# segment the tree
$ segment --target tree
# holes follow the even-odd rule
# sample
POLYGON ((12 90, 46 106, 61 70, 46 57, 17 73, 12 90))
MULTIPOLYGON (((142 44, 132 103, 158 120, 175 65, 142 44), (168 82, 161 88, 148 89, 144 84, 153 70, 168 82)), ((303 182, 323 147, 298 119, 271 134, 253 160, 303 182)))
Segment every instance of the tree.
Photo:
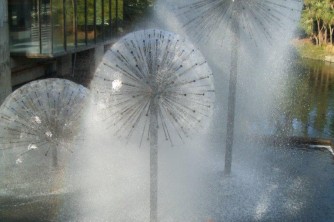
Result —
POLYGON ((148 10, 152 7, 155 1, 156 0, 124 0, 124 19, 129 21, 130 22, 134 21, 144 16, 148 10))
POLYGON ((314 27, 314 20, 315 14, 310 4, 306 4, 304 7, 304 9, 301 18, 301 22, 300 24, 303 29, 310 38, 315 40, 317 46, 319 43, 316 29, 314 27))
POLYGON ((333 45, 334 23, 334 0, 304 0, 304 8, 302 12, 301 21, 301 26, 305 32, 310 38, 315 40, 315 45, 321 45, 329 43, 333 45))
POLYGON ((324 21, 327 25, 329 29, 330 44, 333 44, 333 40, 334 24, 334 1, 332 1, 328 0, 327 3, 328 4, 325 12, 323 18, 324 21))

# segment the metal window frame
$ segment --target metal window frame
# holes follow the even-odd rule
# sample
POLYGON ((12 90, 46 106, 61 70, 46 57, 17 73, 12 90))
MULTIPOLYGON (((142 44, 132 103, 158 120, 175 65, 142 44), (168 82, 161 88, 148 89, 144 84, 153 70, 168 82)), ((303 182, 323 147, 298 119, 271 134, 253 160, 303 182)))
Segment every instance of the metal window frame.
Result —
POLYGON ((96 16, 97 18, 96 13, 96 0, 94 0, 94 20, 93 24, 94 30, 94 44, 98 43, 97 42, 97 37, 96 22, 96 16))
POLYGON ((84 5, 85 10, 84 8, 85 14, 85 44, 87 47, 88 43, 88 34, 87 32, 88 28, 87 30, 88 16, 87 1, 88 0, 84 0, 85 7, 84 5))
POLYGON ((102 15, 102 21, 101 22, 102 26, 102 30, 101 28, 102 34, 101 33, 102 36, 102 41, 106 40, 105 39, 104 33, 105 35, 104 28, 104 21, 105 23, 104 18, 104 5, 105 1, 103 0, 101 1, 102 7, 102 13, 101 11, 102 15))
POLYGON ((53 0, 50 0, 50 17, 51 33, 51 52, 53 55, 54 51, 54 38, 53 33, 54 35, 53 30, 54 26, 53 19, 53 0))
POLYGON ((109 38, 111 38, 112 32, 112 0, 108 0, 109 2, 109 38))
POLYGON ((66 3, 65 5, 66 0, 63 0, 63 29, 64 31, 63 36, 64 34, 63 38, 64 36, 63 43, 64 50, 66 53, 67 49, 67 42, 66 27, 67 29, 66 24, 66 3))
POLYGON ((78 32, 77 34, 78 30, 78 24, 77 9, 77 0, 73 0, 74 2, 74 14, 73 12, 74 20, 75 32, 74 36, 75 34, 74 39, 74 48, 76 49, 78 45, 77 45, 78 43, 77 42, 78 34, 77 36, 78 32))
POLYGON ((42 37, 41 22, 41 0, 36 1, 38 2, 38 22, 39 28, 38 26, 39 34, 38 32, 39 36, 39 53, 42 54, 43 54, 42 51, 42 37))
POLYGON ((116 1, 116 5, 115 8, 116 6, 115 12, 116 10, 116 18, 115 16, 116 20, 115 24, 116 28, 116 35, 118 32, 118 0, 114 0, 116 1))

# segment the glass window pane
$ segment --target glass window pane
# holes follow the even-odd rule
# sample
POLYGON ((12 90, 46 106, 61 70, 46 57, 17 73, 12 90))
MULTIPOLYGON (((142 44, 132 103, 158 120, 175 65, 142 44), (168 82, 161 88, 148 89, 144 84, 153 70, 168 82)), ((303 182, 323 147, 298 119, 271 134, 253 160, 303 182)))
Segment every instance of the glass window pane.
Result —
POLYGON ((10 38, 10 48, 11 52, 22 53, 40 53, 39 23, 38 14, 38 4, 37 0, 13 0, 8 2, 8 14, 9 18, 10 38))
POLYGON ((95 7, 94 0, 87 0, 87 40, 88 44, 94 44, 95 42, 95 30, 94 23, 95 23, 94 19, 95 10, 94 12, 95 7))
POLYGON ((53 34, 53 53, 60 52, 64 51, 64 17, 63 4, 63 0, 53 0, 52 5, 52 14, 53 34))
POLYGON ((66 24, 66 39, 67 49, 73 49, 75 46, 75 28, 76 26, 75 21, 74 0, 66 0, 65 3, 65 8, 66 12, 65 17, 66 21, 65 26, 66 24))
POLYGON ((78 47, 82 46, 86 44, 86 36, 85 32, 86 28, 85 25, 86 21, 85 10, 85 0, 77 0, 77 37, 77 41, 78 47))
POLYGON ((105 40, 107 40, 111 38, 111 18, 110 14, 111 10, 110 5, 111 1, 109 0, 104 0, 104 36, 105 40))
POLYGON ((111 23, 112 27, 112 32, 115 33, 117 32, 117 20, 116 22, 117 18, 116 20, 117 12, 116 7, 117 3, 115 2, 118 0, 111 0, 111 4, 112 6, 111 10, 112 24, 111 23))
POLYGON ((103 17, 103 0, 96 0, 96 38, 97 42, 99 42, 103 41, 103 22, 104 18, 103 17))
POLYGON ((123 16, 123 0, 112 0, 112 22, 113 30, 115 31, 120 30, 122 26, 123 16))
POLYGON ((123 6, 123 1, 125 0, 117 0, 117 14, 118 20, 123 21, 123 11, 124 7, 123 6))
POLYGON ((42 45, 41 43, 42 49, 42 53, 44 54, 51 53, 51 44, 52 46, 51 39, 52 41, 51 32, 51 25, 50 14, 51 10, 50 5, 50 0, 41 0, 40 3, 41 4, 40 6, 41 14, 40 12, 41 37, 42 45))

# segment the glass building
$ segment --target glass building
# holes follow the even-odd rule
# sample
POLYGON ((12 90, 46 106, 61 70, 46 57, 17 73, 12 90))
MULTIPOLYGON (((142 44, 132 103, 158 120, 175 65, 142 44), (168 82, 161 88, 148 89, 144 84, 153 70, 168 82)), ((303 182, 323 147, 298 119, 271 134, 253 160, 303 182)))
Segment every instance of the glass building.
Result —
POLYGON ((11 55, 23 55, 29 57, 53 57, 84 50, 94 47, 97 44, 105 44, 110 41, 121 25, 123 20, 123 0, 8 0, 8 12, 10 32, 10 49, 11 55))

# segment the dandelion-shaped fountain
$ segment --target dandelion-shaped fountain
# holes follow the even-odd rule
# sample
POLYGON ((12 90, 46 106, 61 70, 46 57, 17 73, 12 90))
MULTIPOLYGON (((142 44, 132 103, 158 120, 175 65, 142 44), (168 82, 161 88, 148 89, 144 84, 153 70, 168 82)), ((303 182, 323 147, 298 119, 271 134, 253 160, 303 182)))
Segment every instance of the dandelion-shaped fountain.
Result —
POLYGON ((16 154, 16 163, 21 164, 27 158, 32 155, 38 155, 51 156, 52 160, 52 165, 56 168, 59 164, 58 152, 62 149, 71 153, 75 143, 80 141, 78 134, 80 130, 80 126, 82 113, 85 103, 84 103, 89 91, 84 87, 67 80, 59 79, 45 79, 31 82, 14 91, 4 102, 0 108, 0 150, 9 150, 16 154))
POLYGON ((232 152, 234 132, 234 124, 236 92, 237 78, 239 62, 239 50, 242 44, 248 46, 255 46, 256 50, 256 58, 264 51, 270 49, 273 44, 283 36, 289 36, 289 32, 295 27, 299 17, 302 4, 302 0, 200 0, 191 1, 182 5, 174 7, 174 10, 186 31, 198 41, 209 41, 213 36, 226 45, 225 38, 230 40, 226 43, 231 46, 231 57, 228 104, 227 130, 226 139, 225 168, 225 173, 230 175, 232 162, 232 152))
POLYGON ((106 53, 95 74, 91 87, 98 100, 99 111, 107 125, 115 130, 115 134, 119 136, 125 136, 128 141, 132 137, 140 136, 140 146, 145 138, 150 142, 150 221, 157 221, 158 140, 160 134, 173 145, 174 143, 188 137, 190 133, 198 130, 200 125, 205 126, 213 110, 213 104, 215 97, 213 86, 213 75, 201 53, 185 40, 176 34, 156 29, 151 29, 131 33, 124 37, 112 46, 106 53))

